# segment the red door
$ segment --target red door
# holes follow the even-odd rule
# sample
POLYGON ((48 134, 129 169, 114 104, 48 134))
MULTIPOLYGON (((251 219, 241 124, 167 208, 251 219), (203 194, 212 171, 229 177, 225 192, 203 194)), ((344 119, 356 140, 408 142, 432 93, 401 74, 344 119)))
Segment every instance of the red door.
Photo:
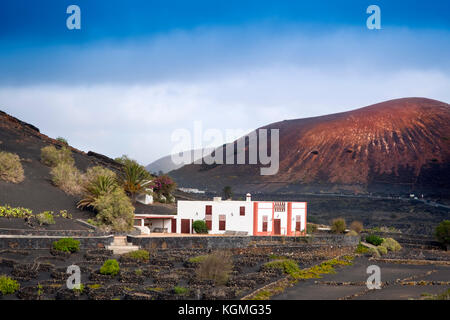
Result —
POLYGON ((171 220, 171 231, 172 233, 176 233, 176 220, 177 219, 173 218, 171 220))
POLYGON ((190 232, 190 219, 181 219, 181 233, 185 233, 189 234, 190 232))
POLYGON ((281 234, 281 220, 279 219, 274 219, 274 234, 279 235, 281 234))

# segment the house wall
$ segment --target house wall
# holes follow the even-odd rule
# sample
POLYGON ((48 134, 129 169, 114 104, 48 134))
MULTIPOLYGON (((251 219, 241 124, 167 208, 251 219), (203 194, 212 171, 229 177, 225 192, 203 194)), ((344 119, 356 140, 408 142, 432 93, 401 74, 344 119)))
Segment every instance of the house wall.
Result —
POLYGON ((253 219, 252 215, 253 213, 251 201, 178 201, 177 206, 178 206, 177 223, 177 233, 181 233, 181 219, 198 220, 205 220, 206 205, 212 205, 212 224, 210 233, 215 234, 222 234, 226 232, 223 230, 219 230, 219 215, 226 215, 226 230, 231 231, 236 231, 247 232, 250 236, 253 231, 252 223, 253 219), (245 215, 240 217, 240 207, 245 206, 245 215))

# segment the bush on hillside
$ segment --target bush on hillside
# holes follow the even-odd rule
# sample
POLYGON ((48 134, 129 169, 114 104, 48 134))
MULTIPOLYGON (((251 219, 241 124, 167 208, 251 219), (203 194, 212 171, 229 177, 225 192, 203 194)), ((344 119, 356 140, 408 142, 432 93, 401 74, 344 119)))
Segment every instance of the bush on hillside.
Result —
POLYGON ((197 220, 193 222, 193 228, 196 233, 201 234, 207 234, 208 232, 207 225, 206 227, 206 222, 202 220, 197 220))
POLYGON ((58 251, 63 252, 73 253, 79 251, 80 247, 80 241, 76 240, 72 238, 63 238, 59 240, 54 242, 53 243, 53 249, 58 251))
POLYGON ((435 235, 436 239, 444 245, 449 246, 450 244, 450 220, 444 220, 436 227, 435 231, 435 235))
POLYGON ((54 167, 61 163, 74 164, 74 160, 72 156, 72 154, 69 148, 65 147, 65 146, 60 149, 55 148, 55 146, 51 145, 48 146, 41 149, 41 161, 46 165, 52 167, 54 167))
POLYGON ((121 188, 116 188, 114 191, 108 194, 101 195, 93 204, 97 211, 96 220, 96 224, 101 227, 99 228, 117 231, 129 231, 133 229, 134 215, 134 208, 129 198, 121 188))
POLYGON ((358 221, 353 221, 350 226, 350 230, 352 230, 359 234, 359 233, 363 231, 363 226, 362 222, 358 221))
POLYGON ((331 228, 331 232, 338 234, 343 233, 345 232, 346 226, 345 220, 342 218, 337 218, 332 220, 331 228))
POLYGON ((3 180, 7 182, 18 183, 22 182, 24 179, 24 171, 18 155, 12 153, 4 152, 0 152, 0 180, 3 180))
POLYGON ((108 259, 110 260, 105 261, 103 265, 100 269, 100 273, 104 275, 107 275, 116 276, 120 271, 119 263, 114 259, 108 259))
POLYGON ((82 188, 84 181, 84 177, 73 164, 63 162, 56 165, 51 171, 52 181, 54 185, 58 187, 66 193, 72 195, 77 195, 82 193, 82 188))

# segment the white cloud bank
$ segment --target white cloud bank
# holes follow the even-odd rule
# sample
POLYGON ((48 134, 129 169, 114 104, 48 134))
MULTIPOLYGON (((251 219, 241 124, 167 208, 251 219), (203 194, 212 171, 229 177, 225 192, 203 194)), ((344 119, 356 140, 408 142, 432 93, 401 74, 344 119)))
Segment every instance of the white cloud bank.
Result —
POLYGON ((4 69, 14 62, 20 66, 11 66, 0 81, 0 109, 40 128, 42 132, 52 137, 63 136, 75 147, 86 151, 90 150, 114 157, 126 154, 146 164, 170 153, 174 144, 170 139, 173 131, 182 128, 193 130, 194 121, 202 121, 204 129, 252 129, 282 120, 315 116, 350 110, 386 100, 404 97, 419 96, 450 102, 450 69, 447 52, 450 46, 448 34, 441 35, 399 30, 382 34, 362 34, 347 30, 306 35, 296 31, 266 34, 262 31, 209 31, 169 35, 139 44, 131 43, 110 47, 103 45, 84 48, 80 51, 61 49, 48 52, 40 51, 34 58, 23 53, 0 60, 0 68, 4 69))

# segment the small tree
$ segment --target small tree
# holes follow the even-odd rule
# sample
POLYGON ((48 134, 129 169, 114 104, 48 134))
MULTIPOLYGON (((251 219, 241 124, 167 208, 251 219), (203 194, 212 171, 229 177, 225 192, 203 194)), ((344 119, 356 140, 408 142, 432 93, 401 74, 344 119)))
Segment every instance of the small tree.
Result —
POLYGON ((230 186, 225 186, 223 189, 224 198, 225 200, 233 198, 232 197, 232 190, 230 186))
POLYGON ((332 232, 337 234, 342 233, 344 233, 346 226, 345 220, 342 218, 337 218, 332 220, 331 230, 332 232))
POLYGON ((152 177, 148 171, 144 167, 140 165, 135 161, 127 159, 129 160, 124 160, 124 164, 123 171, 121 174, 121 182, 124 189, 131 198, 134 204, 136 200, 137 195, 147 193, 147 188, 151 187, 150 185, 152 177))
POLYGON ((435 235, 436 239, 444 245, 445 245, 447 249, 447 251, 450 245, 450 220, 444 220, 436 227, 435 231, 435 235))

